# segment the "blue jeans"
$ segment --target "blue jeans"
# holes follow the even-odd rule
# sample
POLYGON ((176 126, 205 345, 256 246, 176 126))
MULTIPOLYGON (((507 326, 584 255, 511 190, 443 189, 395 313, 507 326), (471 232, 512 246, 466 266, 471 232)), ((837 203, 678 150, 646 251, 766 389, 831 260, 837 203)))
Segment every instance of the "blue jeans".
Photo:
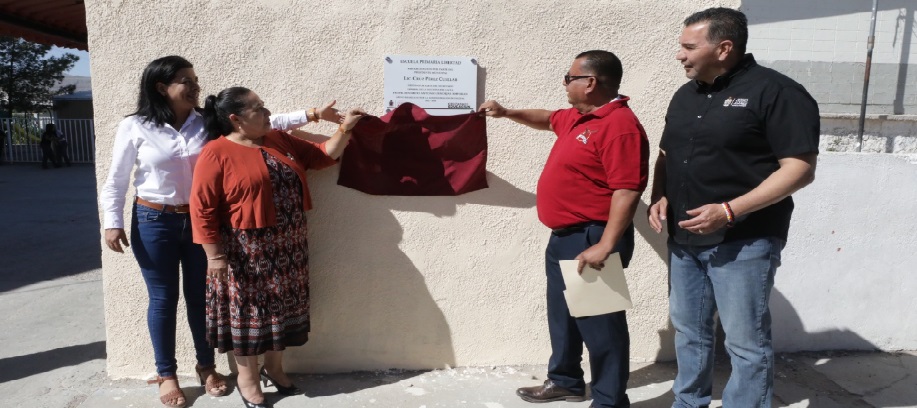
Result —
MULTIPOLYGON (((626 389, 629 373, 629 332, 624 311, 601 315, 577 318, 571 317, 563 292, 565 288, 559 264, 559 260, 572 260, 584 250, 599 242, 606 227, 592 224, 581 231, 559 235, 552 232, 546 252, 547 296, 548 325, 553 353, 549 360, 547 377, 557 385, 578 393, 586 392, 581 365, 584 342, 589 351, 592 380, 591 387, 594 407, 630 407, 626 389)), ((629 226, 613 250, 620 253, 623 265, 627 266, 632 255, 634 246, 634 235, 633 226, 629 226)))
POLYGON ((174 376, 177 369, 175 354, 176 346, 176 318, 179 295, 179 265, 182 271, 181 279, 187 310, 187 316, 194 344, 198 364, 205 366, 214 365, 214 350, 206 342, 205 296, 207 259, 202 247, 192 242, 189 214, 166 213, 144 206, 135 204, 132 218, 131 247, 140 268, 147 287, 149 302, 147 313, 147 321, 154 352, 156 367, 160 376, 174 376))
POLYGON ((675 329, 675 341, 678 371, 673 387, 675 398, 674 407, 706 407, 711 401, 715 338, 714 314, 717 310, 725 334, 725 346, 730 356, 732 371, 723 393, 723 407, 771 407, 774 370, 769 299, 776 270, 780 263, 780 253, 786 242, 777 238, 759 238, 724 243, 712 246, 687 246, 668 241, 671 283, 670 296, 670 316, 675 329))

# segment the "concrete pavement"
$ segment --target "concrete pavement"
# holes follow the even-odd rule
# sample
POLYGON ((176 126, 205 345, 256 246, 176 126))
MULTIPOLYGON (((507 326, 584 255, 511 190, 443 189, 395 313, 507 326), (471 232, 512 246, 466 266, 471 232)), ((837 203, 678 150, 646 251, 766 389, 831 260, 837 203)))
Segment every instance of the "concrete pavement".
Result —
POLYGON ((0 375, 0 407, 75 407, 107 382, 105 371, 105 332, 103 314, 98 218, 95 200, 95 184, 93 167, 85 165, 43 170, 37 165, 0 165, 0 307, 3 327, 0 334, 0 375))
MULTIPOLYGON (((109 380, 105 371, 105 346, 98 215, 93 167, 88 166, 43 170, 38 165, 0 165, 0 286, 0 308, 3 312, 0 346, 0 407, 84 408, 119 407, 161 407, 156 388, 138 380, 109 380)), ((460 368, 420 372, 390 371, 327 375, 298 375, 293 378, 305 391, 305 396, 279 398, 271 386, 265 389, 276 407, 427 407, 533 408, 514 395, 515 388, 537 384, 544 380, 545 366, 501 366, 460 368)), ((917 407, 917 353, 826 352, 779 355, 777 362, 775 407, 917 407)), ((633 364, 629 393, 633 407, 652 408, 670 407, 672 399, 670 389, 676 369, 674 363, 633 364)), ((204 395, 192 378, 181 379, 191 407, 241 407, 237 389, 221 399, 204 395)), ((718 361, 714 396, 718 400, 728 373, 728 360, 718 361)), ((589 402, 539 404, 539 408, 589 407, 589 402)), ((139 333, 136 341, 148 341, 139 333)))

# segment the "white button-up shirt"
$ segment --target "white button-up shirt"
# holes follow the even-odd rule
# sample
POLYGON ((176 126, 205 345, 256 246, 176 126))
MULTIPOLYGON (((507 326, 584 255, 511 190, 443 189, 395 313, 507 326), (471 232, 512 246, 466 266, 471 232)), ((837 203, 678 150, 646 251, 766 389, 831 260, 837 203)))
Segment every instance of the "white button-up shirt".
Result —
MULTIPOLYGON (((100 192, 100 199, 104 220, 104 228, 124 228, 123 213, 131 172, 134 167, 134 184, 137 196, 153 203, 168 205, 189 204, 193 170, 200 153, 207 140, 203 117, 195 109, 178 131, 170 125, 158 126, 135 115, 127 117, 119 124, 112 153, 112 162, 107 179, 100 192)), ((298 127, 308 122, 305 110, 296 112, 271 116, 272 128, 286 130, 298 127)))

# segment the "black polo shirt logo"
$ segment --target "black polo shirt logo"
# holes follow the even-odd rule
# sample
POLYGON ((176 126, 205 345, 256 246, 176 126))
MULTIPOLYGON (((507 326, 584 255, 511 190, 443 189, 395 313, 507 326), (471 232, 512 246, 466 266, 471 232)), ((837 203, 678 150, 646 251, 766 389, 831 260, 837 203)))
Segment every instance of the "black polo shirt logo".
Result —
POLYGON ((743 108, 748 106, 748 98, 734 98, 730 96, 723 102, 723 106, 726 107, 743 108))
POLYGON ((746 107, 748 104, 748 98, 740 98, 728 97, 724 102, 723 107, 746 107))

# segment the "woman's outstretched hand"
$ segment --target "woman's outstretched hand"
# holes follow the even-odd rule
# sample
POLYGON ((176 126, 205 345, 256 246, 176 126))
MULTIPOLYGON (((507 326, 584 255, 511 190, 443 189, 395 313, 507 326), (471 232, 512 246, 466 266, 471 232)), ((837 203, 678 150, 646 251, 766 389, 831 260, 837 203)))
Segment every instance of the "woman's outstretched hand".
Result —
POLYGON ((359 120, 363 118, 367 114, 363 110, 359 108, 348 110, 345 115, 340 122, 344 130, 348 132, 352 130, 355 127, 359 120))
POLYGON ((324 106, 320 108, 316 109, 316 116, 321 120, 336 123, 340 123, 343 118, 340 114, 338 110, 332 107, 337 103, 335 99, 324 106))

